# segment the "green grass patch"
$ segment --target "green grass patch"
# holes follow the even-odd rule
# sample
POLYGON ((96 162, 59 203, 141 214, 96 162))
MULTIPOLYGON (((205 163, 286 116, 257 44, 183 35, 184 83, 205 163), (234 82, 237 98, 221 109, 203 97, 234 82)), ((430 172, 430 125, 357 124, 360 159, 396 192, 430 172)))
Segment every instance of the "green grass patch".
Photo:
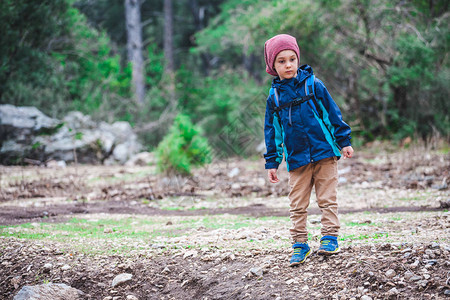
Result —
POLYGON ((128 182, 135 181, 135 180, 144 178, 149 176, 153 176, 156 175, 156 168, 154 168, 150 170, 145 170, 134 173, 130 173, 120 174, 117 176, 102 176, 89 178, 85 183, 90 184, 100 182, 109 183, 128 182))
POLYGON ((164 206, 159 209, 163 210, 174 211, 184 210, 184 208, 180 206, 164 206))
POLYGON ((344 224, 349 227, 354 227, 371 226, 380 226, 379 224, 375 223, 364 223, 349 221, 351 222, 345 222, 344 224))
POLYGON ((339 237, 338 239, 342 241, 355 240, 375 240, 387 238, 389 237, 389 234, 387 232, 382 232, 384 233, 363 234, 345 234, 339 237))
POLYGON ((37 233, 17 232, 0 232, 0 236, 9 237, 14 237, 22 239, 39 240, 45 238, 47 238, 53 236, 49 233, 37 233))
POLYGON ((398 198, 398 200, 403 201, 419 201, 426 200, 426 196, 416 196, 412 197, 402 197, 398 198))

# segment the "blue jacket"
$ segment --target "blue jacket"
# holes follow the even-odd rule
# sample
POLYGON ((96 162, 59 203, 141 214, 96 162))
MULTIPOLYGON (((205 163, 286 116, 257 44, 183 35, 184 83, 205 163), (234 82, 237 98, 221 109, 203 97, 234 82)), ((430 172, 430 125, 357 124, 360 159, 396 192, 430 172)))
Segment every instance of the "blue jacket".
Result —
POLYGON ((314 77, 312 68, 306 64, 299 68, 296 78, 280 80, 279 76, 273 80, 266 106, 264 133, 267 151, 264 155, 266 160, 265 169, 277 168, 282 161, 283 151, 287 164, 287 169, 290 171, 305 165, 330 157, 341 156, 339 150, 344 147, 351 145, 350 127, 344 122, 339 108, 330 95, 323 83, 314 77), (322 110, 323 114, 321 119, 316 106, 312 99, 297 105, 289 105, 278 112, 275 111, 276 103, 274 91, 277 90, 279 107, 307 95, 305 87, 306 82, 312 83, 314 79, 314 91, 316 102, 322 110))

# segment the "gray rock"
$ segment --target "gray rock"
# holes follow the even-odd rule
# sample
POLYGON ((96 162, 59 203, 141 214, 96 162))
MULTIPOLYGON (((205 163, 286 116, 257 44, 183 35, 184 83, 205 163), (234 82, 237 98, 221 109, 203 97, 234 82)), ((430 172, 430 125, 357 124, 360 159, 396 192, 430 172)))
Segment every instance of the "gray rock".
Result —
POLYGON ((410 271, 406 271, 408 272, 405 272, 404 277, 405 279, 409 281, 415 274, 410 271))
POLYGON ((240 171, 239 168, 236 167, 234 168, 229 172, 228 172, 227 176, 230 178, 232 178, 238 175, 239 175, 240 171))
POLYGON ((113 279, 112 283, 112 287, 116 287, 117 286, 128 282, 132 280, 133 275, 128 273, 123 273, 118 275, 113 279))
POLYGON ((63 119, 64 123, 70 128, 74 130, 83 129, 81 128, 90 129, 94 129, 96 126, 95 122, 91 119, 91 117, 87 115, 83 115, 83 113, 76 111, 72 111, 67 114, 63 119))
POLYGON ((446 296, 450 296, 450 289, 446 289, 444 292, 445 297, 446 296))
POLYGON ((125 165, 130 166, 142 166, 155 165, 157 161, 154 153, 150 152, 141 152, 131 157, 125 164, 125 165))
POLYGON ((128 122, 123 121, 119 121, 114 123, 111 125, 112 130, 115 134, 117 138, 118 144, 123 143, 129 140, 130 136, 135 136, 131 126, 128 122))
POLYGON ((440 248, 440 244, 436 242, 432 242, 430 246, 432 249, 439 249, 440 248))
POLYGON ((66 271, 71 269, 72 268, 68 265, 66 264, 62 266, 61 269, 62 271, 66 271))
POLYGON ((49 272, 53 267, 54 266, 50 263, 46 263, 43 267, 43 271, 45 272, 49 272))
POLYGON ((17 107, 10 105, 0 105, 0 163, 9 164, 20 162, 25 157, 42 162, 52 160, 68 162, 72 162, 76 160, 81 163, 100 163, 107 160, 112 163, 124 163, 133 155, 139 152, 142 147, 128 122, 117 122, 110 124, 104 122, 96 123, 90 117, 78 112, 71 112, 64 117, 62 121, 48 117, 34 107, 17 107), (76 150, 76 157, 73 155, 76 150))
POLYGON ((424 288, 427 286, 428 282, 427 280, 421 280, 417 282, 418 285, 424 288))
POLYGON ((387 293, 387 294, 389 297, 390 298, 396 299, 396 297, 399 293, 400 292, 396 289, 398 288, 393 287, 395 288, 390 289, 387 293))
POLYGON ((395 270, 391 269, 389 269, 386 273, 385 275, 389 278, 391 278, 395 277, 396 274, 395 270))
POLYGON ((367 295, 364 295, 359 299, 364 300, 372 300, 372 298, 371 297, 367 295))
POLYGON ((413 282, 418 281, 422 279, 420 276, 415 275, 413 276, 409 279, 412 283, 413 282))
POLYGON ((12 300, 73 300, 82 299, 85 294, 81 291, 77 289, 71 287, 65 284, 58 284, 48 283, 50 284, 45 284, 33 286, 24 286, 17 294, 12 300))
POLYGON ((417 268, 420 262, 418 261, 420 260, 415 260, 415 262, 410 265, 412 269, 413 268, 417 268))
POLYGON ((35 107, 17 107, 9 104, 0 105, 0 126, 5 127, 21 129, 27 129, 31 131, 39 131, 43 129, 52 129, 56 127, 61 122, 55 119, 50 118, 45 115, 35 107))
POLYGON ((427 265, 434 265, 438 263, 439 262, 435 259, 432 259, 424 261, 427 265))
POLYGON ((255 276, 259 277, 263 276, 263 272, 262 268, 258 267, 255 267, 250 269, 250 273, 254 275, 255 276))

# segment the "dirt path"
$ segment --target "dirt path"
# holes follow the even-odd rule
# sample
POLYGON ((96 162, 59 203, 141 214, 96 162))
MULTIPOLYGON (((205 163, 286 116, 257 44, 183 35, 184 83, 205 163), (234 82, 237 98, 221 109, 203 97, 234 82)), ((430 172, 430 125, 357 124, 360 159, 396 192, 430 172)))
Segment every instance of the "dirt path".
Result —
MULTIPOLYGON (((23 286, 47 283, 65 283, 86 293, 85 299, 119 300, 124 299, 431 299, 446 299, 450 293, 450 214, 446 206, 449 202, 448 182, 450 166, 450 157, 447 152, 429 151, 420 157, 421 149, 392 153, 375 151, 361 154, 354 159, 340 162, 340 183, 339 194, 341 222, 340 253, 330 258, 313 255, 307 263, 296 268, 289 268, 287 263, 291 253, 289 235, 289 207, 287 199, 287 172, 280 170, 282 184, 272 185, 267 182, 261 161, 237 161, 219 162, 198 171, 189 179, 155 176, 155 167, 81 166, 58 169, 27 167, 0 167, 0 299, 12 299, 23 286), (112 280, 121 273, 131 273, 132 279, 123 285, 111 287, 112 280)), ((314 251, 319 247, 320 231, 320 212, 313 196, 309 212, 308 225, 310 244, 314 251)))
MULTIPOLYGON (((282 216, 289 217, 289 211, 284 208, 271 208, 261 204, 231 208, 200 209, 198 210, 165 210, 144 205, 138 205, 130 206, 129 202, 119 201, 107 201, 105 202, 64 204, 54 205, 47 207, 32 207, 2 206, 0 213, 0 225, 13 225, 32 222, 63 222, 69 219, 75 214, 96 214, 100 213, 115 214, 136 214, 150 216, 193 216, 216 215, 226 214, 241 215, 246 215, 254 217, 282 216)), ((446 209, 439 207, 413 206, 401 206, 398 207, 364 208, 352 209, 348 208, 340 209, 340 214, 350 214, 362 212, 373 213, 419 212, 422 211, 443 211, 446 209)), ((309 215, 320 215, 320 208, 314 207, 309 209, 309 215)))

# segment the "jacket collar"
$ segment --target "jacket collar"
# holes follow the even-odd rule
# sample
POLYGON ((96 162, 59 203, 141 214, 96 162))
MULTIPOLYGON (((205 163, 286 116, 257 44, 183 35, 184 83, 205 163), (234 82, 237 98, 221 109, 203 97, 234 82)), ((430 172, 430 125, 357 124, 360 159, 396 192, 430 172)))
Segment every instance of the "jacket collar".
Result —
POLYGON ((290 90, 295 90, 298 86, 303 84, 303 80, 304 81, 309 77, 314 74, 311 66, 305 64, 305 65, 300 66, 297 71, 297 76, 293 78, 289 79, 280 80, 279 76, 275 77, 272 82, 272 87, 275 88, 280 91, 286 92, 290 90))

